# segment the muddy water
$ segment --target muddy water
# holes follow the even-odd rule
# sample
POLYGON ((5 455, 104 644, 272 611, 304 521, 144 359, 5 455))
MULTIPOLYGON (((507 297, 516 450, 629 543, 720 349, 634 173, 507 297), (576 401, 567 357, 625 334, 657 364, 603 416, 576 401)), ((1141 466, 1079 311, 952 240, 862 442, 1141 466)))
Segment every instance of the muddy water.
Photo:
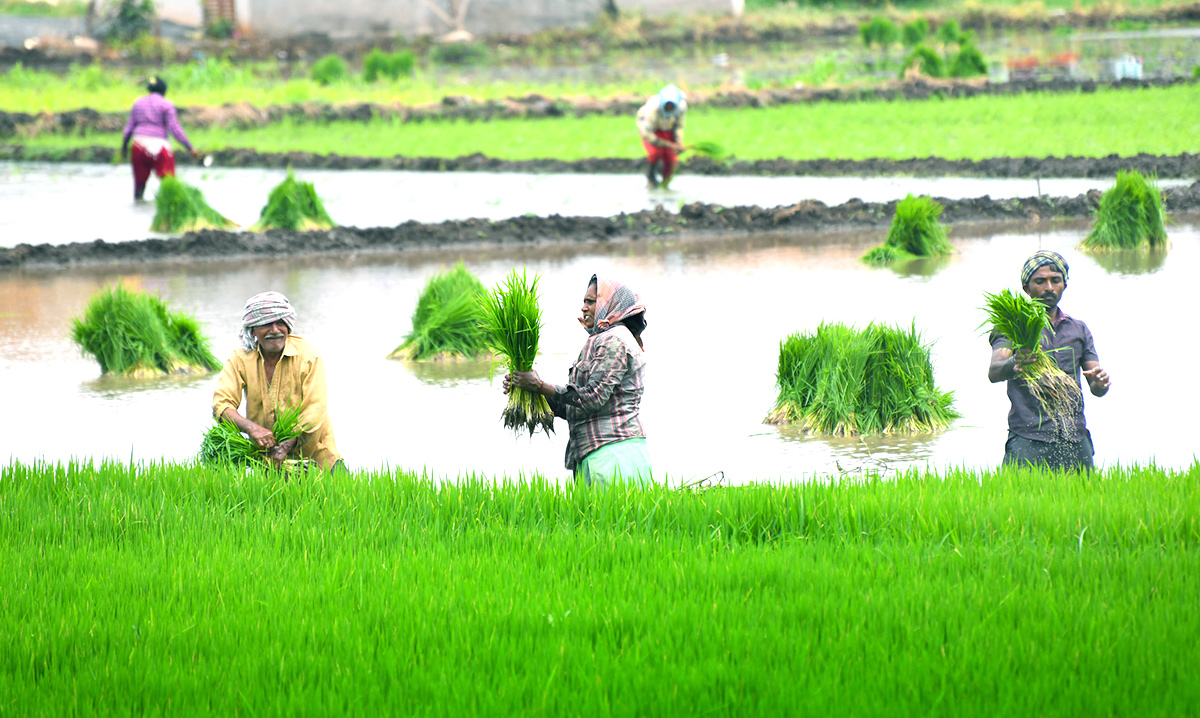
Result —
MULTIPOLYGON (((639 290, 650 310, 646 339, 650 371, 643 413, 657 470, 679 480, 723 472, 730 482, 794 480, 867 466, 892 470, 907 466, 992 466, 999 462, 1005 437, 1007 403, 1003 387, 984 378, 990 349, 978 332, 980 291, 1012 287, 1022 259, 1040 247, 1065 253, 1073 271, 1062 307, 1090 324, 1103 364, 1115 380, 1110 396, 1086 401, 1099 461, 1190 466, 1196 448, 1194 407, 1200 402, 1200 385, 1175 366, 1200 349, 1194 333, 1178 334, 1179 313, 1194 305, 1194 279, 1200 266, 1200 234, 1195 226, 1175 226, 1172 252, 1160 261, 1096 261, 1073 250, 1085 229, 972 237, 959 228, 950 234, 960 252, 935 273, 907 275, 865 268, 856 259, 878 235, 834 234, 560 247, 472 253, 461 257, 488 285, 522 264, 543 276, 542 297, 546 328, 537 367, 546 379, 562 382, 585 337, 575 319, 587 276, 594 272, 621 278, 639 290), (788 332, 814 329, 820 321, 909 323, 913 318, 933 343, 937 384, 953 391, 963 417, 947 432, 923 438, 816 439, 759 423, 773 404, 777 344, 788 332)), ((499 424, 504 397, 485 366, 413 366, 384 359, 406 334, 417 295, 428 276, 460 255, 416 253, 404 257, 141 268, 123 275, 126 282, 159 293, 200 320, 221 359, 234 349, 241 304, 247 296, 268 288, 284 291, 299 309, 298 332, 311 339, 326 355, 332 415, 340 448, 353 467, 407 467, 440 476, 542 474, 561 479, 565 435, 515 438, 499 424)), ((0 416, 0 459, 93 457, 182 460, 194 455, 208 418, 215 377, 138 382, 101 377, 95 362, 81 357, 68 340, 69 322, 95 290, 119 278, 111 269, 0 275, 0 371, 7 408, 0 416)))
MULTIPOLYGON (((332 217, 341 224, 363 227, 393 226, 409 220, 425 222, 473 218, 500 219, 523 215, 606 216, 663 206, 670 211, 693 201, 731 205, 781 206, 809 198, 836 205, 854 197, 870 202, 886 202, 913 193, 952 198, 971 198, 989 195, 996 199, 1037 196, 1039 183, 1030 179, 931 178, 725 177, 681 176, 670 191, 648 190, 642 177, 625 175, 449 173, 310 170, 300 176, 314 183, 332 217)), ((46 243, 59 244, 96 240, 116 242, 155 236, 148 229, 154 214, 154 203, 134 204, 128 168, 113 166, 0 162, 0 246, 46 243)), ((181 170, 181 178, 200 187, 213 207, 245 227, 255 222, 271 188, 287 175, 283 170, 199 168, 181 170)), ((1111 179, 1042 179, 1040 192, 1054 196, 1075 196, 1093 188, 1107 189, 1111 179)), ((1164 187, 1187 182, 1162 181, 1164 187)), ((151 196, 158 183, 151 181, 151 196)))

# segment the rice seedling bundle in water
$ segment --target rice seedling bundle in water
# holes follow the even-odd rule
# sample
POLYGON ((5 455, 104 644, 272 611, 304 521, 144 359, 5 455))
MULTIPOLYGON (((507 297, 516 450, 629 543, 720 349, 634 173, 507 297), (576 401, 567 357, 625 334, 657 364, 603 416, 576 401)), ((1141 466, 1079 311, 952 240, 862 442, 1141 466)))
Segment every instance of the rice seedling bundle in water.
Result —
MULTIPOLYGON (((519 274, 513 269, 506 279, 481 298, 482 323, 489 345, 498 356, 502 356, 510 373, 531 370, 537 354, 541 324, 541 317, 537 293, 538 276, 530 282, 525 272, 519 274)), ((553 432, 553 414, 544 396, 513 387, 510 391, 508 403, 503 413, 504 426, 519 433, 523 427, 532 435, 539 426, 548 433, 553 432)))
POLYGON ((921 433, 945 429, 958 414, 952 407, 952 392, 945 392, 935 387, 929 348, 913 326, 908 329, 872 324, 862 331, 840 324, 822 324, 814 334, 794 334, 781 342, 777 378, 779 396, 765 423, 797 425, 812 433, 837 436, 888 433, 921 433))
POLYGON ((1081 248, 1098 251, 1142 248, 1165 249, 1169 245, 1165 230, 1166 210, 1164 201, 1153 176, 1148 179, 1138 171, 1118 171, 1115 185, 1103 194, 1097 209, 1094 227, 1081 244, 1081 248))
POLYGON ((418 361, 468 359, 479 357, 487 351, 486 335, 481 324, 482 316, 481 303, 488 290, 460 261, 451 269, 436 275, 428 281, 420 296, 412 318, 412 330, 401 345, 394 350, 390 358, 414 360, 418 361))
POLYGON ((986 293, 984 309, 987 318, 980 328, 986 328, 990 334, 1005 336, 1012 345, 1014 352, 1027 354, 1030 360, 1023 368, 1020 375, 1031 393, 1054 422, 1060 435, 1070 439, 1074 431, 1074 418, 1082 405, 1082 392, 1074 378, 1063 372, 1041 344, 1044 330, 1053 329, 1044 305, 1024 294, 1005 289, 996 294, 986 293))
POLYGON ((293 172, 289 169, 287 178, 271 191, 267 203, 260 212, 260 219, 248 229, 252 231, 262 231, 268 229, 281 229, 293 231, 321 230, 332 228, 335 224, 326 211, 312 183, 297 181, 293 172))
POLYGON ((697 154, 714 160, 720 162, 728 158, 728 153, 722 145, 716 142, 710 141, 702 141, 688 145, 687 148, 697 154))
POLYGON ((172 311, 160 297, 143 292, 130 291, 119 284, 99 292, 91 298, 83 316, 72 319, 72 339, 84 352, 96 358, 103 373, 139 377, 176 373, 202 373, 219 369, 221 365, 211 351, 208 339, 202 335, 197 321, 180 311, 172 311))
POLYGON ((953 253, 953 247, 947 239, 946 229, 938 219, 944 207, 929 197, 909 195, 897 204, 895 216, 884 244, 867 252, 862 258, 864 262, 875 264, 889 264, 897 261, 923 257, 944 256, 953 253))
MULTIPOLYGON (((202 440, 199 456, 201 463, 209 467, 226 466, 270 466, 266 450, 260 448, 233 424, 218 417, 213 426, 207 430, 202 440)), ((300 422, 300 407, 286 407, 277 410, 275 424, 271 428, 277 444, 301 436, 304 430, 300 422)))
POLYGON ((237 228, 237 224, 226 218, 209 206, 198 188, 184 183, 174 176, 163 177, 156 198, 156 212, 151 227, 152 231, 168 233, 180 233, 205 229, 230 229, 237 228))

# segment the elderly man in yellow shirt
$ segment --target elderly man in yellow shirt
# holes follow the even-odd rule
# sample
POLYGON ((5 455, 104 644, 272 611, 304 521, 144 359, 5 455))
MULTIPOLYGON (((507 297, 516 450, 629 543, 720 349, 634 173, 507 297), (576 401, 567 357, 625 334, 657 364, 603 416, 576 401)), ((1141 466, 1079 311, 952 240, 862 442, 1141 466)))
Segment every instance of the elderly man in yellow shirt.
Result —
POLYGON ((247 299, 243 314, 242 348, 234 351, 224 365, 213 400, 213 415, 231 422, 261 448, 268 450, 268 457, 278 464, 291 454, 313 460, 324 469, 344 468, 335 441, 327 408, 325 371, 321 357, 307 340, 292 333, 296 312, 285 296, 270 290, 247 299), (278 408, 297 406, 301 409, 300 423, 305 432, 296 439, 277 442, 272 432, 278 408), (246 411, 244 417, 238 410, 245 395, 246 411))

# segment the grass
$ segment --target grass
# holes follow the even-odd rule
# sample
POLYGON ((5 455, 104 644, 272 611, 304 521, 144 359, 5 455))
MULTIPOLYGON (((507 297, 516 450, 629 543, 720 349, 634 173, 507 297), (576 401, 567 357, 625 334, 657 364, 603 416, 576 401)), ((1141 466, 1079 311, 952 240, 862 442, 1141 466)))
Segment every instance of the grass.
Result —
POLYGON ((1029 360, 1020 373, 1031 393, 1065 437, 1073 437, 1075 429, 1075 416, 1081 408, 1082 394, 1075 378, 1063 372, 1041 344, 1045 331, 1053 331, 1053 326, 1043 304, 1024 294, 1006 289, 994 294, 985 292, 984 311, 987 317, 982 326, 992 335, 999 335, 1008 339, 1015 353, 1028 356, 1029 360))
MULTIPOLYGON (((695 137, 721 137, 727 150, 738 159, 901 158, 936 156, 951 159, 979 159, 998 156, 1131 155, 1141 152, 1172 155, 1194 151, 1200 121, 1191 109, 1200 104, 1200 85, 1138 90, 1101 90, 1094 93, 1037 94, 944 100, 813 104, 737 110, 695 109, 689 113, 689 129, 695 137)), ((398 155, 454 157, 478 153, 505 159, 639 157, 643 152, 628 117, 591 116, 582 118, 492 121, 488 122, 443 121, 408 124, 386 118, 367 122, 305 123, 290 121, 251 130, 210 129, 188 131, 195 145, 207 148, 255 148, 264 152, 304 151, 313 153, 370 156, 398 155)), ((55 149, 101 144, 119 145, 119 134, 96 133, 84 136, 41 135, 21 142, 32 148, 55 149)))
POLYGON ((683 492, 660 488, 558 488, 537 480, 437 484, 400 472, 284 480, 277 474, 176 466, 73 463, 0 467, 0 582, 16 589, 0 593, 0 695, 13 715, 117 714, 326 715, 337 713, 416 715, 795 715, 1187 715, 1200 697, 1191 669, 1200 659, 1200 615, 1193 608, 1200 586, 1200 469, 1115 468, 1083 477, 1026 470, 908 474, 897 479, 683 492))
POLYGON ((862 331, 839 323, 820 325, 815 333, 790 335, 780 345, 777 379, 779 395, 766 423, 797 425, 815 434, 838 436, 889 433, 922 433, 945 429, 958 414, 952 407, 952 392, 943 392, 934 385, 930 350, 914 327, 908 329, 872 324, 862 331))
MULTIPOLYGON (((481 322, 487 344, 498 357, 503 357, 508 373, 530 371, 536 358, 542 324, 537 292, 538 278, 536 274, 531 282, 524 270, 519 276, 514 268, 508 276, 482 298, 480 305, 482 312, 481 322)), ((554 416, 545 397, 513 386, 508 393, 509 399, 503 414, 504 426, 518 432, 525 429, 532 435, 539 426, 548 434, 553 432, 554 416)))
POLYGON ((1147 178, 1136 171, 1118 171, 1114 186, 1104 193, 1096 210, 1094 227, 1080 245, 1082 249, 1097 251, 1124 250, 1146 248, 1153 250, 1165 250, 1169 244, 1166 234, 1165 225, 1167 217, 1164 199, 1154 177, 1147 178))
POLYGON ((32 16, 55 17, 70 17, 86 15, 87 3, 82 0, 64 0, 57 2, 41 2, 34 0, 0 0, 0 16, 32 16))
POLYGON ((480 280, 459 261, 454 267, 431 277, 420 294, 412 318, 412 329, 401 345, 394 350, 390 358, 413 360, 417 361, 469 359, 480 357, 487 352, 486 336, 481 323, 482 318, 481 303, 487 291, 480 280))
POLYGON ((248 229, 252 231, 263 231, 269 229, 283 229, 293 231, 323 230, 332 228, 335 224, 328 214, 312 183, 297 181, 293 172, 289 167, 287 178, 270 191, 267 203, 260 212, 260 219, 248 229))
POLYGON ((82 351, 96 359, 103 373, 137 377, 146 377, 167 374, 187 374, 215 371, 222 365, 211 352, 209 340, 201 333, 198 322, 181 311, 174 311, 157 295, 128 289, 119 283, 92 296, 82 316, 72 319, 71 339, 82 351))
POLYGON ((948 255, 955 251, 947 239, 945 228, 938 219, 943 209, 942 205, 927 196, 916 197, 910 194, 897 203, 892 223, 884 244, 868 251, 862 258, 865 263, 878 265, 910 260, 920 257, 935 257, 948 255))
POLYGON ((185 183, 173 176, 163 177, 155 199, 156 211, 150 229, 157 232, 170 233, 181 233, 206 229, 230 229, 238 227, 235 223, 221 215, 208 205, 199 189, 185 183))

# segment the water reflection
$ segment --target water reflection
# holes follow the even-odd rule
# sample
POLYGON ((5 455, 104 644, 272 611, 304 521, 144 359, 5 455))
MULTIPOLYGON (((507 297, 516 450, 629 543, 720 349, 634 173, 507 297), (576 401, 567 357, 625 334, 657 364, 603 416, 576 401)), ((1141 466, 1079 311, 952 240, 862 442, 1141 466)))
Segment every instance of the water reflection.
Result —
POLYGON ((1099 252, 1087 252, 1086 255, 1107 271, 1111 273, 1130 275, 1151 274, 1161 270, 1165 263, 1170 250, 1164 249, 1124 249, 1099 252))
MULTIPOLYGON (((872 467, 896 471, 911 467, 996 466, 1002 456, 1008 406, 1003 386, 985 380, 990 348, 978 331, 982 291, 1017 287, 1020 265, 1031 252, 1044 248, 1063 252, 1074 270, 1062 308, 1088 323, 1115 388, 1104 399, 1087 398, 1086 413, 1101 464, 1156 461, 1165 466, 1191 466, 1195 443, 1191 411, 1200 401, 1200 386, 1163 373, 1157 345, 1128 340, 1133 325, 1140 336, 1177 337, 1171 312, 1133 312, 1128 296, 1154 296, 1162 306, 1191 306, 1194 271, 1200 267, 1200 234, 1191 225, 1176 227, 1171 259, 1150 275, 1109 272, 1074 249, 1089 225, 1084 221, 1033 234, 982 226, 955 226, 956 255, 933 275, 873 271, 858 261, 863 252, 883 239, 879 230, 503 248, 436 250, 352 257, 209 262, 185 265, 102 267, 0 274, 0 379, 10 411, 0 412, 0 453, 23 459, 87 457, 182 460, 192 457, 209 422, 215 376, 132 382, 101 374, 69 341, 69 324, 93 292, 125 275, 198 319, 221 360, 236 348, 243 300, 267 288, 283 289, 299 312, 297 329, 326 357, 330 410, 339 446, 352 467, 407 467, 436 476, 541 474, 562 481, 565 436, 515 437, 499 423, 505 399, 488 363, 418 364, 385 359, 406 335, 416 299, 429 276, 460 259, 489 286, 515 266, 540 274, 544 328, 536 367, 544 379, 562 383, 586 336, 576 321, 578 299, 592 273, 617 277, 638 291, 648 306, 648 386, 643 409, 655 470, 677 482, 724 472, 728 482, 807 480, 872 467), (817 438, 760 423, 774 404, 778 342, 792 332, 813 331, 822 321, 864 326, 871 321, 908 326, 913 320, 932 347, 936 385, 953 392, 961 418, 942 434, 913 437, 817 438), (1152 424, 1129 418, 1144 415, 1149 401, 1163 419, 1152 424)), ((1191 335, 1178 337, 1185 354, 1196 347, 1191 335)))

